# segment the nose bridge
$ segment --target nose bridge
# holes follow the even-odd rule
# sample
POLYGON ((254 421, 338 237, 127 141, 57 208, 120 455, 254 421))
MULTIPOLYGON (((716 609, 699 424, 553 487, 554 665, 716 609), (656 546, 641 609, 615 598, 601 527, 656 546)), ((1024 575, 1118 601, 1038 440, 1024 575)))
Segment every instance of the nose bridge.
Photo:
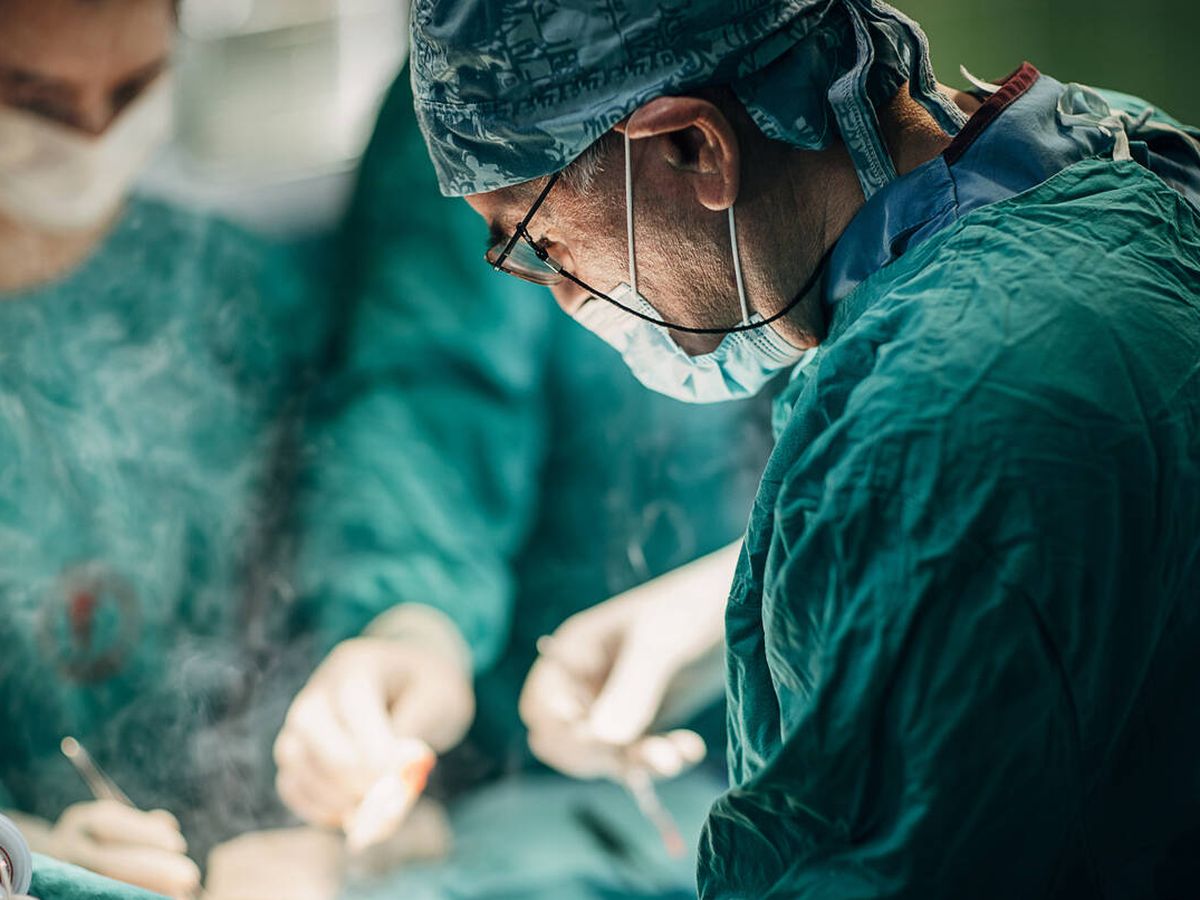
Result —
POLYGON ((100 136, 110 127, 117 114, 110 91, 103 85, 96 83, 91 83, 79 94, 76 126, 82 131, 93 136, 100 136))

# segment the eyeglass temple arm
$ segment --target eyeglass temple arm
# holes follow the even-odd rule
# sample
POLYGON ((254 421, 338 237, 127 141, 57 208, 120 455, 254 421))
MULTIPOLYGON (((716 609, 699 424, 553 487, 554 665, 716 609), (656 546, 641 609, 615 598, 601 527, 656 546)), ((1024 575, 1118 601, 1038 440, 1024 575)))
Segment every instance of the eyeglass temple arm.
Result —
POLYGON ((519 222, 504 249, 492 266, 499 270, 503 263, 507 259, 516 243, 527 231, 527 227, 543 203, 561 175, 561 170, 553 174, 528 211, 525 217, 519 222))

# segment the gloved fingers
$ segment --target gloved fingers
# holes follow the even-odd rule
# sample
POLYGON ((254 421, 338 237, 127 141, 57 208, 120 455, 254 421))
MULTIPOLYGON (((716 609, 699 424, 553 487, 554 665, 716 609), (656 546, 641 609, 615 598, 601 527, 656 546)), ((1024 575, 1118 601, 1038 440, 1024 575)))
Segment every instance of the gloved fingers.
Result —
MULTIPOLYGON (((337 777, 326 769, 324 763, 314 755, 309 745, 297 736, 292 735, 281 735, 277 742, 277 786, 284 781, 294 790, 290 797, 298 790, 306 798, 305 809, 310 811, 310 815, 302 815, 298 808, 292 810, 311 822, 311 807, 316 804, 324 811, 349 809, 361 799, 364 791, 354 789, 346 783, 346 779, 337 777)), ((321 819, 327 818, 323 811, 321 819)))
POLYGON ((328 782, 313 776, 309 770, 280 771, 276 778, 276 790, 282 802, 299 818, 311 824, 329 827, 340 827, 344 816, 354 808, 355 799, 330 786, 328 782))
POLYGON ((306 759, 314 766, 320 776, 335 781, 347 794, 358 795, 365 791, 370 781, 370 775, 362 771, 360 759, 353 738, 347 733, 327 689, 309 691, 305 689, 297 699, 288 713, 277 747, 285 764, 289 759, 302 764, 306 759))
POLYGON ((613 747, 581 736, 577 728, 552 726, 530 731, 528 737, 530 749, 540 761, 562 773, 575 778, 588 779, 619 776, 626 764, 622 748, 613 747))
POLYGON ((342 678, 335 688, 335 701, 338 717, 356 752, 360 768, 369 781, 373 781, 395 764, 397 742, 388 710, 388 700, 383 679, 360 673, 342 678))
POLYGON ((679 729, 664 734, 652 735, 641 739, 627 748, 626 755, 627 764, 644 769, 655 779, 669 779, 679 776, 703 760, 707 749, 703 738, 694 731, 679 729))
POLYGON ((169 810, 159 808, 146 811, 147 817, 160 822, 174 831, 182 834, 181 827, 178 819, 169 810))
POLYGON ((552 656, 540 656, 534 663, 527 676, 519 701, 519 714, 528 728, 535 728, 544 723, 554 723, 563 725, 580 722, 586 718, 595 693, 587 684, 552 656))
POLYGON ((615 745, 628 745, 645 734, 659 713, 672 678, 678 670, 678 662, 670 647, 670 635, 642 633, 630 636, 618 653, 611 671, 591 708, 588 720, 588 728, 598 740, 615 745))
POLYGON ((326 769, 326 764, 317 758, 308 744, 298 740, 293 745, 291 741, 284 741, 285 747, 280 753, 286 762, 279 767, 276 781, 280 796, 295 813, 307 821, 338 825, 342 818, 361 801, 365 791, 347 784, 347 778, 339 778, 326 769))
POLYGON ((354 872, 385 875, 406 864, 440 860, 449 854, 453 841, 449 818, 442 806, 424 797, 414 807, 404 821, 394 833, 385 839, 364 849, 353 858, 354 872))
POLYGON ((301 737, 285 724, 277 736, 273 745, 272 752, 274 762, 277 769, 286 769, 296 765, 298 760, 302 757, 304 750, 304 743, 301 737))
POLYGON ((535 727, 539 721, 576 722, 589 716, 591 706, 609 675, 631 619, 629 604, 608 601, 572 616, 550 635, 541 637, 537 643, 539 655, 528 675, 521 699, 521 715, 528 727, 535 727))
POLYGON ((568 619, 550 635, 539 639, 537 646, 540 655, 552 659, 577 678, 599 684, 611 667, 626 619, 613 614, 609 604, 599 604, 568 619))
MULTIPOLYGON (((396 737, 402 739, 418 739, 425 742, 437 753, 445 752, 456 743, 457 728, 453 728, 441 721, 437 711, 438 704, 434 698, 417 688, 408 690, 395 701, 390 712, 391 728, 396 737)), ((456 714, 448 710, 448 714, 458 718, 456 714)))
POLYGON ((184 855, 152 848, 123 844, 91 843, 81 847, 75 863, 110 878, 139 886, 171 897, 182 898, 192 896, 200 887, 200 872, 196 864, 184 855))
POLYGON ((414 672, 392 703, 389 713, 392 732, 397 739, 414 738, 424 741, 437 753, 446 752, 461 741, 474 718, 475 706, 473 688, 467 676, 451 668, 434 665, 427 670, 414 672))
POLYGON ((113 800, 101 800, 73 805, 63 812, 57 827, 64 833, 82 834, 95 842, 134 845, 180 855, 186 851, 186 843, 173 816, 162 810, 151 812, 142 811, 113 800))

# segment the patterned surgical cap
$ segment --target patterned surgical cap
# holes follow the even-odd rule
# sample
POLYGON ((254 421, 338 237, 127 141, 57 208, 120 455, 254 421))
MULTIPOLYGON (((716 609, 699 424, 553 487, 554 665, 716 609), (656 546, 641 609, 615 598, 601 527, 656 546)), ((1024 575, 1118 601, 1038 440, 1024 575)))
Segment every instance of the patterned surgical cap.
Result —
POLYGON ((911 94, 948 133, 955 134, 964 120, 957 108, 937 91, 924 34, 912 20, 878 0, 414 0, 412 24, 412 74, 417 113, 444 195, 459 196, 490 191, 560 171, 619 121, 651 99, 718 85, 730 86, 765 135, 805 149, 821 149, 838 133, 847 147, 867 197, 896 177, 875 113, 907 80, 911 94))

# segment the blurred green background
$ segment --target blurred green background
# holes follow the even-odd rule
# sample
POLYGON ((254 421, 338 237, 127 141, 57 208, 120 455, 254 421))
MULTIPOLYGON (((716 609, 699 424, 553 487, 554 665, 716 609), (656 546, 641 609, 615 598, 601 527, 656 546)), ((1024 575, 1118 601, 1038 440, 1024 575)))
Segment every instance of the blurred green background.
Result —
POLYGON ((921 24, 929 36, 934 66, 940 80, 956 87, 968 86, 957 70, 961 62, 976 76, 988 80, 1001 78, 1026 59, 1056 79, 1116 89, 1141 96, 1192 125, 1200 124, 1200 0, 1141 0, 1135 3, 1098 0, 889 0, 921 24))

